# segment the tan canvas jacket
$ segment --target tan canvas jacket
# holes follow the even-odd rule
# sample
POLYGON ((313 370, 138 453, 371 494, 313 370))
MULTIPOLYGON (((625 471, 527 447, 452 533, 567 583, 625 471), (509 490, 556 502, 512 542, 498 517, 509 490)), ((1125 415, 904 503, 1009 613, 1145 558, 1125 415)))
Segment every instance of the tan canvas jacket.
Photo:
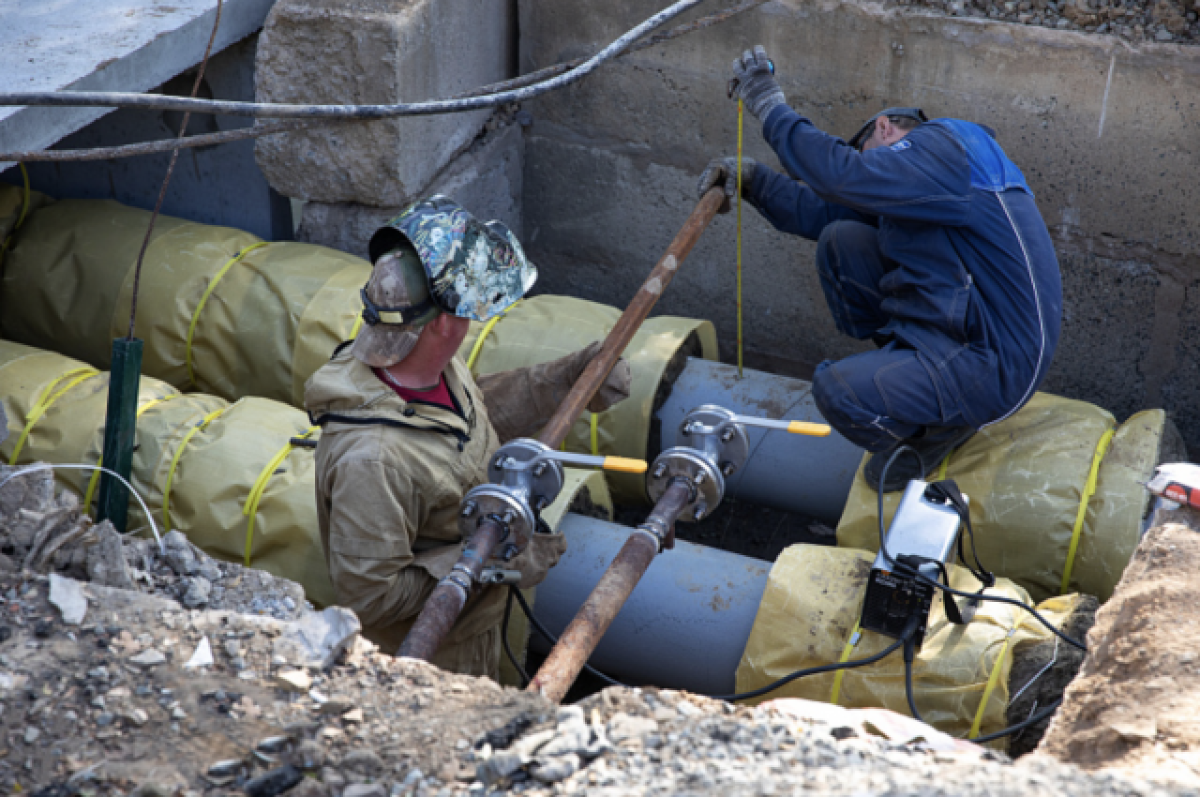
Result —
MULTIPOLYGON (((501 442, 489 419, 484 394, 462 362, 455 358, 444 372, 448 388, 461 409, 461 416, 444 408, 418 402, 406 403, 345 349, 311 377, 306 387, 306 408, 322 431, 316 454, 316 494, 321 535, 338 601, 358 614, 367 637, 391 653, 397 649, 436 583, 449 572, 462 550, 457 524, 460 502, 467 491, 486 480, 487 461, 501 442)), ((499 629, 505 596, 501 588, 487 587, 474 594, 432 662, 458 672, 497 677, 500 651, 499 629)), ((541 534, 513 564, 531 581, 540 581, 566 548, 562 536, 541 534)), ((528 404, 528 380, 519 380, 521 389, 506 390, 518 402, 528 404)), ((500 411, 500 415, 521 415, 516 410, 500 411)))

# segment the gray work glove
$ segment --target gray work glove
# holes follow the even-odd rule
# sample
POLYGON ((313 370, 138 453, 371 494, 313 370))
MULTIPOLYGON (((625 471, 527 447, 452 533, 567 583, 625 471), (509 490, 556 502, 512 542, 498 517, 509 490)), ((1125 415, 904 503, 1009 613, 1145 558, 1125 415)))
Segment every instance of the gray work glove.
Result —
MULTIPOLYGON (((712 160, 700 176, 697 187, 698 197, 702 198, 709 190, 716 186, 723 186, 726 198, 717 212, 728 213, 731 206, 730 200, 735 196, 737 189, 737 159, 733 157, 725 157, 712 160)), ((758 169, 756 161, 744 156, 741 160, 742 168, 742 190, 743 196, 752 194, 752 188, 758 169)))
POLYGON ((732 66, 733 76, 729 85, 729 94, 731 98, 741 98, 744 102, 746 107, 759 121, 763 121, 772 109, 786 102, 786 98, 774 77, 774 66, 762 45, 757 45, 751 50, 747 50, 739 57, 734 59, 732 66))
POLYGON ((526 548, 518 555, 503 566, 509 569, 514 569, 522 573, 518 588, 527 589, 538 585, 544 580, 549 570, 557 564, 567 547, 565 536, 561 533, 553 533, 543 523, 538 522, 539 530, 533 534, 526 548))

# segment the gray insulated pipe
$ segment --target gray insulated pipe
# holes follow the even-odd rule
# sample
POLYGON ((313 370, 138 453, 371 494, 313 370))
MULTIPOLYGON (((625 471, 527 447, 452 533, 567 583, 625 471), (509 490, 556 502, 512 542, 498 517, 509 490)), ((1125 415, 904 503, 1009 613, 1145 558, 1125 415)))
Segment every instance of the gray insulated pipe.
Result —
MULTIPOLYGON (((747 427, 750 454, 745 466, 726 480, 726 497, 804 514, 835 527, 840 518, 864 452, 835 431, 822 438, 747 427)), ((687 413, 702 404, 716 404, 743 415, 777 419, 825 423, 812 398, 810 382, 745 369, 740 380, 735 366, 694 358, 689 361, 656 416, 661 423, 661 450, 687 443, 676 436, 687 413)))
MULTIPOLYGON (((758 611, 772 563, 678 540, 674 549, 655 559, 588 660, 598 670, 633 685, 648 684, 712 695, 733 693, 736 671, 758 611)), ((630 528, 581 515, 568 514, 558 529, 567 537, 567 551, 538 587, 533 612, 548 631, 557 636, 567 627, 630 535, 630 528)), ((545 654, 551 649, 547 641, 534 631, 530 639, 530 649, 545 654)))

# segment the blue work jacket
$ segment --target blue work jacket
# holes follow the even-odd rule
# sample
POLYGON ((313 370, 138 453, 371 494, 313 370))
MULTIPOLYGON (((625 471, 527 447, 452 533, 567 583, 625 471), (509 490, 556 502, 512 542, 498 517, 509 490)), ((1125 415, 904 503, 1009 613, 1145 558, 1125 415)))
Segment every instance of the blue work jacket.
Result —
POLYGON ((1060 337, 1062 300, 1061 277, 1051 239, 1023 175, 982 127, 962 120, 939 119, 920 125, 895 144, 859 153, 837 138, 824 133, 787 106, 778 106, 764 120, 764 136, 793 180, 766 168, 758 169, 747 197, 777 229, 817 241, 826 224, 849 218, 876 226, 882 255, 891 269, 881 281, 882 309, 892 320, 883 330, 920 352, 939 386, 961 408, 967 421, 978 428, 1006 417, 1021 407, 1042 383, 1060 337))

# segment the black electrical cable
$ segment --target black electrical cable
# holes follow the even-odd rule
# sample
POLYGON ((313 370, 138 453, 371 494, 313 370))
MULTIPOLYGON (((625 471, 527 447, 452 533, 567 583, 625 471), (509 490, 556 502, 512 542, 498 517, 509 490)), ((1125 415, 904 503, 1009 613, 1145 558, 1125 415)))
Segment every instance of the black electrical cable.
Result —
MULTIPOLYGON (((970 593, 958 590, 931 578, 911 567, 896 560, 886 546, 886 532, 884 526, 883 503, 883 492, 877 489, 878 499, 878 524, 880 543, 880 550, 888 564, 896 571, 915 578, 949 594, 974 600, 984 600, 1016 606, 1031 614, 1037 621, 1062 640, 1083 651, 1087 650, 1086 644, 1068 636, 1043 617, 1035 608, 1015 599, 983 593, 970 593)), ((919 454, 909 446, 900 446, 889 458, 883 467, 880 477, 880 486, 884 483, 889 468, 902 453, 910 452, 920 460, 919 454)))
POLYGON ((1063 701, 1060 697, 1047 707, 1021 722, 1000 731, 970 739, 972 743, 983 744, 995 740, 1027 728, 1051 716, 1061 705, 1063 701))
POLYGON ((530 683, 531 679, 515 655, 511 647, 508 634, 509 624, 511 616, 514 594, 517 590, 513 586, 507 597, 501 628, 501 636, 503 648, 511 663, 521 678, 521 688, 525 688, 530 683))
POLYGON ((730 702, 757 697, 775 690, 797 679, 813 675, 860 667, 875 663, 896 651, 905 640, 897 639, 893 644, 876 654, 864 659, 835 663, 796 671, 765 686, 749 692, 726 695, 708 696, 714 699, 723 700, 730 702))
POLYGON ((906 696, 913 719, 924 722, 916 706, 913 685, 913 673, 916 644, 916 631, 922 617, 921 612, 913 611, 908 620, 902 635, 904 646, 903 656, 905 671, 905 682, 906 696))
MULTIPOLYGON (((547 630, 536 617, 517 587, 510 585, 510 596, 514 596, 530 622, 541 635, 553 645, 557 644, 558 638, 547 630)), ((583 668, 588 673, 613 686, 629 687, 629 686, 597 670, 586 663, 583 668)))

